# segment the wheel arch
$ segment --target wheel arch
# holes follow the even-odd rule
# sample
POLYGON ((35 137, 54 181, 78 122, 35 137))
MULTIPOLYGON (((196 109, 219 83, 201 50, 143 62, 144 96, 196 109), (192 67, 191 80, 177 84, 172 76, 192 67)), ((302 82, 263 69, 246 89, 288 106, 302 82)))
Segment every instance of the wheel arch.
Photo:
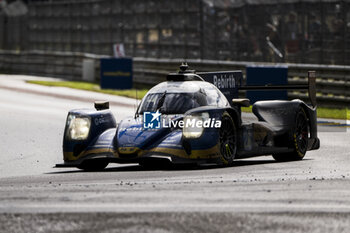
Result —
POLYGON ((232 108, 227 108, 226 110, 232 118, 237 127, 240 128, 242 123, 241 116, 241 115, 236 109, 232 108))
POLYGON ((301 107, 304 111, 308 119, 308 123, 310 128, 310 138, 316 138, 317 136, 317 107, 311 107, 304 102, 300 100, 292 100, 299 103, 298 107, 301 107))

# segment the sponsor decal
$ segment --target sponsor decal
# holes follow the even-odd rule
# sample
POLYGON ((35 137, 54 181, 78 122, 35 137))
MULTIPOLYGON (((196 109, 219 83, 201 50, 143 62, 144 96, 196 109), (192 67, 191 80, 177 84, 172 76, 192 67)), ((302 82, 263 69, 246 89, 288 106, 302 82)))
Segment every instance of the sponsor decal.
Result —
POLYGON ((100 118, 95 118, 94 121, 95 125, 97 126, 101 124, 108 123, 109 121, 109 119, 108 118, 104 118, 102 115, 100 118))
POLYGON ((216 87, 220 89, 225 88, 235 88, 236 86, 236 82, 234 77, 232 76, 234 75, 218 75, 220 76, 214 75, 213 78, 213 83, 216 87))
POLYGON ((143 128, 146 129, 150 129, 171 128, 185 128, 183 127, 190 128, 220 128, 221 126, 221 121, 214 118, 205 118, 205 119, 201 117, 184 117, 186 118, 179 120, 161 118, 161 112, 160 114, 158 110, 157 112, 144 112, 143 117, 143 128))

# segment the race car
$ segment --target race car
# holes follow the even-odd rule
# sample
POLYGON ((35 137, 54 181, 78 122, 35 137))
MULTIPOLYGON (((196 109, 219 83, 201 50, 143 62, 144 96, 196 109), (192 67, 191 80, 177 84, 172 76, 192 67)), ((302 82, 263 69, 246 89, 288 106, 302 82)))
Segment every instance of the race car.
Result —
POLYGON ((69 111, 66 122, 63 141, 63 153, 64 163, 55 167, 76 167, 87 171, 104 169, 109 163, 138 163, 145 166, 162 161, 167 161, 173 164, 209 164, 213 163, 228 166, 233 164, 235 159, 266 155, 272 155, 275 160, 280 161, 302 160, 308 150, 314 150, 320 148, 320 141, 317 136, 316 105, 315 72, 309 72, 307 85, 263 86, 242 86, 242 71, 197 73, 188 69, 188 64, 181 64, 179 72, 167 74, 166 81, 151 88, 141 101, 134 115, 127 118, 117 123, 109 108, 109 103, 105 101, 95 101, 95 109, 79 109, 69 111), (308 89, 311 106, 300 100, 271 100, 259 101, 253 104, 252 111, 257 120, 242 121, 241 106, 250 106, 249 100, 244 98, 238 98, 239 89, 244 90, 299 89, 308 89))

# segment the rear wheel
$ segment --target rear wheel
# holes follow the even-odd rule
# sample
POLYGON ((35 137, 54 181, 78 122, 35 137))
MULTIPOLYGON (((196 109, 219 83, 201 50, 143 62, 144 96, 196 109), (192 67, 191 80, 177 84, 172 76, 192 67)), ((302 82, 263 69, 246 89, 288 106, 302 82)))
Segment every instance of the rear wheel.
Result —
POLYGON ((294 150, 293 152, 284 154, 274 154, 273 157, 276 161, 289 161, 302 160, 304 157, 306 153, 308 145, 309 131, 309 126, 308 119, 305 112, 303 108, 299 108, 298 113, 297 111, 295 122, 295 126, 294 128, 291 142, 294 150))
POLYGON ((225 112, 222 117, 221 126, 219 133, 219 137, 220 155, 221 161, 226 165, 232 165, 234 159, 236 155, 237 149, 237 131, 236 126, 231 116, 226 112, 225 112))
POLYGON ((107 167, 107 166, 109 163, 108 161, 102 160, 87 160, 78 166, 77 167, 85 171, 100 171, 107 167))

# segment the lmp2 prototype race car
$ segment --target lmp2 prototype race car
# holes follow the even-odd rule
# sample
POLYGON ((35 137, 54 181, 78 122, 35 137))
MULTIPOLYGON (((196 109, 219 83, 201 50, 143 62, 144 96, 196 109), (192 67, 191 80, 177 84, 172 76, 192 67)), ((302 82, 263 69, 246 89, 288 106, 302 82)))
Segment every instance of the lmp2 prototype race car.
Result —
POLYGON ((307 85, 263 86, 242 86, 242 71, 197 73, 188 69, 187 64, 182 64, 178 72, 169 74, 166 81, 155 86, 144 96, 137 109, 134 116, 124 119, 118 125, 109 108, 109 102, 95 102, 95 109, 79 109, 69 111, 66 122, 63 143, 63 151, 64 163, 55 167, 75 167, 86 170, 102 170, 110 163, 138 163, 143 166, 165 160, 175 164, 206 164, 213 163, 225 165, 232 165, 235 159, 266 155, 272 155, 275 160, 280 161, 302 160, 307 150, 319 149, 320 142, 317 136, 315 73, 309 72, 307 85), (247 90, 294 89, 308 89, 312 107, 300 100, 281 100, 259 101, 252 106, 252 110, 257 119, 249 122, 242 121, 241 112, 241 107, 250 105, 249 100, 238 98, 238 89, 247 90))

